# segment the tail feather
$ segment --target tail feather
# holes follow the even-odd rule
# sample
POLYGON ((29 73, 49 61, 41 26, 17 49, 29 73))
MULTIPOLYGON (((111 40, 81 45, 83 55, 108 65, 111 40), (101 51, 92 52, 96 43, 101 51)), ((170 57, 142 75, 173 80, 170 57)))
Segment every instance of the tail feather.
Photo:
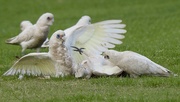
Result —
POLYGON ((20 44, 13 42, 12 42, 16 37, 13 37, 8 39, 4 42, 7 44, 18 45, 20 44))
POLYGON ((163 67, 159 65, 158 67, 165 72, 163 73, 159 73, 163 76, 164 76, 168 77, 172 75, 174 76, 178 76, 179 75, 175 74, 171 71, 166 68, 163 67))
POLYGON ((169 70, 168 69, 168 73, 173 76, 176 77, 179 75, 177 74, 176 74, 173 72, 169 70))
POLYGON ((169 77, 171 75, 171 71, 164 67, 156 63, 152 62, 149 66, 150 66, 151 73, 156 76, 160 76, 169 77))

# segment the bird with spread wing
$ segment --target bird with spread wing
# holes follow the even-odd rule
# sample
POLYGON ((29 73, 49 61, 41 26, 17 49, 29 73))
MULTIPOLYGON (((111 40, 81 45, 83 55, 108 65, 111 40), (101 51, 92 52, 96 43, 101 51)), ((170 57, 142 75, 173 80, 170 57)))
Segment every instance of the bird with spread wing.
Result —
POLYGON ((72 46, 74 49, 75 47, 74 51, 80 52, 78 53, 82 55, 84 54, 87 58, 80 63, 77 69, 76 71, 75 69, 75 77, 77 78, 86 77, 84 78, 89 78, 93 75, 98 76, 106 76, 119 75, 124 71, 121 68, 116 65, 105 58, 103 57, 105 56, 99 55, 90 55, 83 51, 83 48, 79 48, 72 46))
MULTIPOLYGON (((22 57, 17 61, 16 62, 8 71, 3 74, 4 76, 15 75, 20 75, 19 79, 20 77, 21 79, 23 75, 41 76, 51 76, 56 77, 63 76, 71 74, 71 65, 67 64, 66 63, 64 59, 67 51, 66 50, 64 44, 65 35, 63 31, 61 30, 57 30, 51 37, 49 43, 49 52, 47 53, 30 53, 22 57)), ((66 56, 66 58, 69 62, 70 60, 70 59, 68 60, 66 56)))
POLYGON ((49 43, 49 52, 47 53, 34 53, 26 55, 19 59, 4 75, 11 75, 20 74, 24 75, 24 74, 40 76, 38 75, 46 75, 53 76, 55 75, 57 77, 72 74, 70 73, 75 74, 75 73, 80 66, 79 65, 85 60, 87 60, 87 56, 83 54, 82 55, 75 52, 72 46, 76 46, 84 49, 88 55, 98 56, 109 48, 114 48, 115 44, 119 44, 123 43, 119 40, 124 38, 124 33, 126 33, 126 30, 124 30, 125 24, 121 24, 122 20, 109 20, 96 23, 92 24, 90 24, 90 17, 88 16, 83 16, 78 22, 75 26, 70 27, 69 29, 64 31, 66 36, 64 37, 66 38, 61 41, 57 42, 57 37, 53 37, 57 35, 56 31, 52 36, 49 43))
MULTIPOLYGON (((67 50, 69 55, 72 59, 72 65, 73 73, 75 73, 78 69, 80 66, 81 62, 87 59, 87 56, 84 54, 80 54, 74 51, 72 46, 74 46, 80 48, 85 48, 84 51, 90 56, 98 56, 102 54, 102 53, 110 48, 114 48, 116 44, 120 44, 123 42, 120 40, 124 38, 124 33, 126 33, 126 30, 124 29, 126 25, 125 24, 121 24, 122 20, 105 20, 107 21, 103 21, 91 24, 90 23, 86 23, 85 25, 76 26, 75 31, 74 29, 69 31, 71 33, 67 33, 65 34, 69 36, 66 38, 65 45, 68 50, 67 50)), ((84 17, 89 19, 84 19, 84 22, 90 22, 90 17, 88 16, 86 16, 84 17)))

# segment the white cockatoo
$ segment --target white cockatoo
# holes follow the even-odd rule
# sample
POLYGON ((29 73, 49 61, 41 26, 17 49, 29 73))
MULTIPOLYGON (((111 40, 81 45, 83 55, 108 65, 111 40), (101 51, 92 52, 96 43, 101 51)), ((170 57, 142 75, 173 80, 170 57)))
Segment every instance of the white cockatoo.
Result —
POLYGON ((105 76, 103 75, 107 76, 118 75, 122 73, 124 71, 118 67, 111 62, 103 57, 102 55, 98 55, 94 56, 88 55, 84 52, 82 51, 83 52, 79 52, 85 54, 87 57, 87 59, 83 61, 82 62, 79 66, 75 72, 75 77, 78 78, 84 77, 89 78, 90 78, 92 74, 98 76, 105 76))
MULTIPOLYGON (((123 43, 119 40, 124 38, 124 33, 126 33, 126 30, 124 30, 125 24, 121 24, 122 20, 106 20, 108 21, 104 21, 97 23, 93 24, 81 25, 77 27, 73 27, 72 31, 65 31, 68 36, 64 37, 66 38, 65 42, 63 39, 64 44, 58 44, 55 40, 51 40, 50 38, 49 46, 49 50, 48 54, 46 58, 51 59, 53 59, 49 61, 53 62, 55 67, 50 67, 57 69, 55 70, 56 76, 70 75, 69 74, 72 70, 74 75, 74 73, 82 62, 83 61, 87 59, 87 56, 76 53, 78 52, 73 51, 73 47, 71 46, 76 46, 81 48, 85 48, 87 54, 95 56, 100 54, 105 51, 109 48, 114 48, 115 44, 119 44, 123 43), (61 47, 55 47, 55 45, 58 46, 63 46, 61 47), (57 43, 52 43, 55 42, 57 43)), ((46 65, 47 64, 42 64, 44 65, 43 67, 37 67, 38 63, 32 58, 28 58, 29 53, 27 56, 23 57, 7 72, 3 75, 11 75, 18 74, 18 73, 22 74, 31 73, 29 74, 36 73, 32 75, 38 75, 46 72, 49 68, 45 67, 46 65), (34 62, 30 64, 31 67, 27 66, 23 66, 28 64, 18 64, 21 59, 23 63, 24 62, 23 59, 30 59, 34 62), (40 68, 43 70, 42 68, 45 68, 46 70, 45 72, 40 70, 39 71, 40 68)), ((44 62, 43 57, 34 57, 37 59, 43 59, 38 62, 44 62)), ((24 63, 32 62, 28 61, 24 63)), ((82 20, 82 24, 84 23, 82 20)), ((51 76, 51 74, 47 74, 49 75, 51 76)), ((46 74, 42 74, 45 75, 47 75, 46 74)))
POLYGON ((52 25, 54 21, 54 17, 52 13, 45 13, 37 20, 36 24, 35 24, 31 26, 29 26, 25 29, 18 35, 14 37, 7 40, 6 43, 9 44, 17 45, 21 45, 22 49, 22 52, 23 54, 26 49, 30 49, 37 48, 37 51, 39 51, 39 49, 43 43, 47 38, 49 31, 50 26, 52 25))
POLYGON ((47 53, 30 53, 20 58, 8 71, 3 74, 4 76, 15 75, 19 74, 20 75, 19 78, 22 78, 23 75, 43 76, 50 76, 57 77, 61 76, 70 75, 71 73, 71 60, 67 58, 66 53, 67 52, 64 45, 65 35, 63 31, 61 30, 57 30, 51 37, 49 43, 49 52, 47 53), (64 59, 66 56, 66 60, 64 59), (69 61, 66 61, 67 60, 69 61))
MULTIPOLYGON (((20 23, 20 27, 21 31, 22 31, 28 27, 33 25, 30 21, 26 20, 25 20, 20 23)), ((42 47, 49 47, 49 42, 48 44, 49 40, 48 37, 43 43, 41 46, 42 47)))
POLYGON ((69 55, 72 59, 73 64, 72 62, 73 73, 75 73, 82 62, 83 61, 87 59, 87 55, 86 57, 83 53, 82 55, 74 51, 73 50, 72 46, 74 46, 80 48, 85 48, 85 50, 88 55, 92 55, 94 56, 102 54, 102 52, 106 51, 109 48, 114 48, 115 46, 115 44, 119 44, 123 43, 119 40, 124 38, 124 35, 122 34, 126 33, 126 30, 123 28, 127 25, 123 24, 121 24, 122 20, 108 20, 92 24, 91 23, 91 18, 88 16, 83 16, 78 22, 77 24, 70 28, 66 30, 65 29, 66 38, 65 45, 68 50, 68 57, 69 55))
MULTIPOLYGON (((120 20, 109 20, 91 24, 91 18, 88 16, 82 16, 78 22, 73 26, 64 30, 66 37, 65 45, 68 50, 68 56, 70 56, 73 62, 72 61, 73 74, 75 74, 81 65, 86 66, 86 64, 81 62, 87 60, 88 63, 92 63, 92 61, 86 59, 95 59, 95 57, 97 61, 99 59, 103 60, 99 63, 99 65, 92 65, 93 73, 99 72, 99 74, 100 76, 100 73, 106 75, 114 75, 117 73, 115 72, 112 73, 112 71, 108 73, 107 70, 102 70, 101 71, 100 66, 107 67, 112 66, 114 65, 104 65, 104 59, 102 59, 100 56, 98 59, 97 55, 98 57, 102 52, 107 50, 109 48, 114 48, 115 46, 115 44, 119 44, 123 43, 118 39, 123 39, 124 37, 124 35, 122 34, 126 33, 126 30, 122 29, 125 27, 125 24, 121 24, 122 21, 120 20), (78 54, 77 52, 73 52, 73 50, 71 46, 76 46, 78 47, 85 48, 86 52, 90 55, 93 55, 94 57, 87 58, 87 56, 78 54), (97 67, 99 69, 94 69, 97 67)), ((120 70, 116 72, 119 73, 120 73, 121 70, 116 66, 115 68, 114 66, 114 70, 120 70)), ((90 64, 88 64, 89 66, 88 68, 90 69, 90 64)), ((112 69, 109 70, 113 70, 113 67, 112 69)))
POLYGON ((130 77, 137 77, 141 75, 159 76, 163 76, 166 77, 170 76, 172 72, 166 68, 165 68, 162 66, 158 64, 157 64, 146 57, 137 53, 130 51, 126 51, 120 52, 113 50, 108 50, 103 53, 103 56, 113 63, 119 67, 124 71, 130 75, 130 77))
POLYGON ((33 25, 30 21, 26 20, 25 20, 20 23, 20 27, 21 31, 22 31, 28 27, 33 25))
MULTIPOLYGON (((25 20, 20 23, 20 27, 21 31, 22 31, 28 27, 33 25, 30 21, 26 20, 25 20)), ((43 43, 41 46, 42 47, 49 47, 49 39, 47 38, 43 43)))

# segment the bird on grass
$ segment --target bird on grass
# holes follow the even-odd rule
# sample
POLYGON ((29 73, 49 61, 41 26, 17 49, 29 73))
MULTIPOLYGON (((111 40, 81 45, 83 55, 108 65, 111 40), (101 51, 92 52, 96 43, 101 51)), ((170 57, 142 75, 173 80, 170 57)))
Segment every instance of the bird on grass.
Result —
POLYGON ((115 46, 115 44, 119 44, 123 43, 119 40, 124 38, 124 35, 122 34, 126 33, 126 30, 123 28, 127 25, 123 24, 121 24, 122 20, 110 20, 102 21, 97 23, 91 24, 91 19, 89 16, 85 15, 86 16, 82 16, 77 23, 73 26, 64 30, 64 31, 66 35, 65 37, 66 37, 65 45, 69 54, 67 55, 71 57, 73 62, 72 64, 73 74, 78 66, 82 61, 86 59, 86 57, 84 54, 80 55, 76 52, 73 52, 73 47, 71 46, 75 46, 82 47, 80 48, 86 47, 86 49, 87 53, 97 55, 99 55, 104 51, 108 50, 108 48, 114 48, 115 46))
MULTIPOLYGON (((22 31, 28 27, 33 25, 32 24, 30 21, 26 20, 25 20, 20 23, 20 27, 21 31, 22 31)), ((41 46, 41 48, 48 47, 49 47, 49 43, 48 45, 49 39, 47 38, 43 43, 41 46)))
POLYGON ((104 51, 105 51, 109 48, 114 48, 115 44, 119 44, 123 43, 119 40, 124 38, 124 33, 126 33, 126 30, 124 30, 125 24, 121 24, 122 20, 110 20, 99 22, 97 23, 84 25, 83 23, 88 22, 90 22, 86 20, 81 22, 80 26, 76 27, 73 27, 72 31, 68 31, 68 38, 66 35, 64 39, 58 42, 55 36, 58 33, 53 34, 50 40, 49 45, 49 52, 47 53, 37 53, 29 54, 21 58, 3 75, 12 75, 19 74, 23 75, 25 74, 38 76, 42 74, 43 75, 56 76, 56 77, 69 75, 70 74, 74 74, 77 69, 82 62, 83 61, 87 59, 87 56, 78 54, 77 52, 74 52, 72 46, 79 46, 82 48, 86 47, 88 55, 99 55, 104 51), (25 60, 24 62, 24 59, 28 59, 27 61, 25 60), (45 59, 46 57, 47 61, 43 59, 45 59), (27 63, 32 62, 29 64, 27 63), (34 59, 39 59, 37 60, 34 59), (39 63, 36 62, 41 62, 39 63), (50 66, 48 67, 45 66, 50 66), (49 70, 54 70, 52 71, 49 70))
POLYGON ((89 79, 92 75, 99 76, 105 76, 120 75, 123 71, 122 69, 115 65, 113 63, 106 59, 101 55, 89 55, 85 52, 82 50, 85 48, 79 48, 72 46, 72 47, 76 49, 74 51, 80 52, 78 53, 81 54, 82 56, 82 54, 86 55, 87 59, 83 61, 82 62, 79 66, 75 72, 75 76, 76 78, 80 78, 84 77, 89 79))
MULTIPOLYGON (((7 44, 18 45, 20 45, 22 48, 22 54, 24 54, 24 51, 27 49, 37 49, 37 52, 39 52, 39 50, 44 41, 46 40, 48 35, 50 26, 52 25, 54 21, 54 17, 52 13, 44 13, 44 14, 40 16, 41 17, 37 20, 36 24, 32 25, 30 25, 27 27, 21 29, 25 29, 18 35, 7 40, 6 41, 7 44)), ((26 24, 28 24, 27 21, 26 24)))
POLYGON ((110 48, 114 48, 116 44, 120 44, 123 42, 120 40, 124 38, 124 33, 126 33, 126 30, 124 29, 126 25, 125 24, 121 24, 122 20, 107 20, 91 24, 91 18, 88 16, 83 16, 78 22, 77 24, 70 28, 66 32, 66 38, 65 45, 68 50, 68 56, 70 56, 72 60, 73 63, 72 64, 73 73, 75 73, 82 62, 83 61, 87 59, 87 56, 83 54, 82 55, 77 52, 73 51, 75 49, 71 46, 75 46, 81 48, 85 48, 87 54, 89 55, 98 56, 102 54, 102 53, 110 48))
POLYGON ((61 30, 57 30, 51 37, 49 43, 49 52, 47 53, 30 53, 22 57, 17 61, 15 63, 8 71, 3 74, 4 76, 15 75, 19 75, 19 79, 22 79, 24 75, 41 76, 49 76, 56 77, 63 76, 71 74, 71 66, 68 66, 63 58, 65 58, 66 50, 64 46, 64 41, 65 35, 63 31, 61 30))
POLYGON ((103 53, 103 56, 111 62, 118 66, 120 68, 124 71, 130 75, 130 77, 136 78, 137 77, 143 75, 158 76, 167 77, 171 75, 172 73, 171 71, 164 67, 152 61, 148 58, 135 52, 130 51, 126 51, 120 52, 113 50, 108 50, 103 53))

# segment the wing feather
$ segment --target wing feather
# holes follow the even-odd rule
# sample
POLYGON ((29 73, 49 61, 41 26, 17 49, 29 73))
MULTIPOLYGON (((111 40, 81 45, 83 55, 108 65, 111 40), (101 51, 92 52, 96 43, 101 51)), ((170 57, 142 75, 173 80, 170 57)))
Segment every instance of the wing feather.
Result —
POLYGON ((112 33, 109 34, 107 35, 117 39, 122 39, 126 36, 119 34, 112 34, 114 33, 110 34, 112 33))
POLYGON ((122 22, 122 20, 104 20, 106 21, 102 21, 94 24, 100 24, 104 25, 109 24, 107 25, 112 24, 117 24, 122 22))
POLYGON ((110 33, 126 33, 126 30, 122 29, 105 29, 105 32, 110 33))
POLYGON ((18 35, 15 37, 11 38, 7 40, 6 39, 6 43, 13 44, 18 44, 22 42, 23 41, 27 41, 31 39, 34 35, 32 35, 35 30, 34 31, 35 28, 33 24, 32 26, 31 26, 24 30, 18 35))
POLYGON ((123 28, 127 25, 123 24, 121 24, 122 20, 106 20, 108 21, 104 21, 92 24, 85 26, 80 27, 73 32, 66 40, 65 44, 66 46, 70 51, 70 55, 75 63, 80 63, 87 58, 86 57, 86 56, 81 55, 77 52, 73 52, 73 49, 69 46, 75 46, 79 48, 85 48, 86 53, 90 54, 91 55, 98 55, 103 54, 101 53, 105 51, 109 48, 114 48, 116 44, 120 44, 123 42, 119 39, 123 39, 124 37, 124 35, 122 34, 126 33, 126 30, 123 28))
POLYGON ((109 24, 111 25, 107 25, 101 26, 106 29, 107 28, 123 28, 127 25, 123 24, 109 24))
POLYGON ((31 53, 29 54, 28 54, 19 59, 8 71, 3 74, 4 76, 15 75, 20 74, 25 75, 23 74, 38 76, 43 75, 47 75, 54 76, 56 72, 55 69, 54 65, 54 61, 52 61, 48 54, 49 53, 31 53))

